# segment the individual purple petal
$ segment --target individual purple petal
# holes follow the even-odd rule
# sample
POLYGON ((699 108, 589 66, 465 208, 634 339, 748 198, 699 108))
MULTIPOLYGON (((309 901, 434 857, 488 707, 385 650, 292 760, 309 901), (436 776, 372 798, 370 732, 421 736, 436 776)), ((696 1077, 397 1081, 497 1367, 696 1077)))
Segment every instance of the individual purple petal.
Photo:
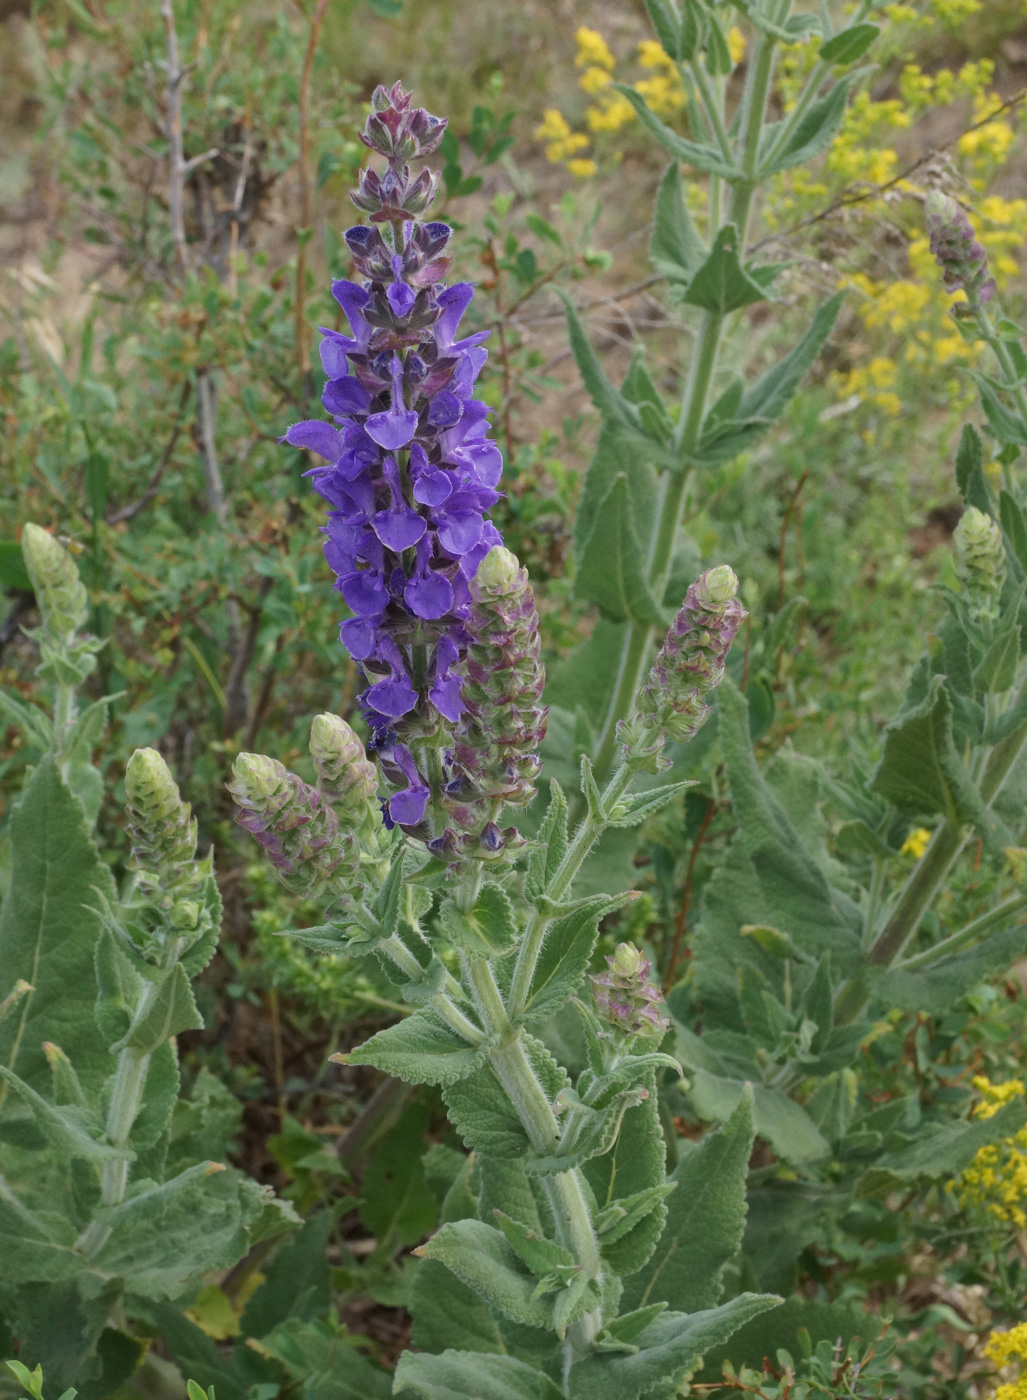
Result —
POLYGON ((443 511, 437 518, 439 542, 446 551, 456 556, 464 555, 477 544, 482 534, 483 522, 481 515, 474 511, 443 511))
POLYGON ((321 333, 324 338, 319 348, 322 365, 328 379, 335 379, 346 375, 348 371, 347 351, 357 349, 357 342, 330 329, 322 328, 321 333))
POLYGON ((348 375, 342 377, 329 379, 322 395, 322 402, 327 411, 338 416, 345 416, 356 413, 365 413, 371 404, 371 396, 355 376, 348 375))
POLYGON ((339 634, 340 640, 347 649, 354 660, 364 660, 374 656, 376 652, 376 637, 379 621, 375 618, 353 618, 342 623, 339 634))
POLYGON ((406 675, 402 675, 384 679, 369 687, 361 697, 363 701, 388 718, 398 718, 412 710, 417 702, 417 694, 406 675))
POLYGON ((416 616, 424 620, 434 620, 446 615, 451 609, 453 601, 453 588, 445 577, 430 570, 417 575, 408 582, 404 591, 404 599, 411 612, 416 616))
POLYGON ((392 796, 388 801, 389 815, 395 825, 416 825, 422 821, 430 795, 428 788, 423 786, 412 786, 392 796))
POLYGON ((442 313, 434 327, 436 343, 441 351, 451 345, 458 325, 465 311, 472 301, 474 293, 473 284, 465 283, 454 283, 437 297, 437 304, 441 309, 442 313))
POLYGON ((459 677, 450 675, 436 677, 430 691, 430 699, 441 714, 452 722, 458 721, 464 709, 460 693, 461 685, 459 677))
POLYGON ((405 317, 411 309, 416 299, 416 294, 413 289, 401 280, 396 280, 389 285, 386 291, 386 296, 393 311, 398 317, 405 317))
POLYGON ((347 316, 354 337, 360 345, 366 345, 370 337, 371 329, 361 313, 370 300, 369 293, 357 284, 346 280, 337 280, 332 283, 332 294, 347 316))
POLYGON ((411 508, 381 510, 372 518, 372 525, 378 537, 387 548, 398 553, 415 545, 425 533, 427 523, 418 513, 411 508))
POLYGON ((316 452, 330 462, 337 462, 343 450, 344 444, 343 435, 329 424, 319 420, 306 420, 290 426, 281 441, 296 447, 309 449, 316 452))
POLYGON ((409 443, 417 429, 418 417, 416 411, 403 409, 402 364, 398 355, 393 355, 392 364, 393 400, 391 410, 373 415, 366 420, 365 429, 374 441, 387 450, 397 450, 409 443))
POLYGON ((413 496, 418 502, 430 506, 439 506, 449 498, 453 490, 453 483, 450 474, 441 470, 434 469, 425 472, 416 479, 413 488, 413 496))
POLYGON ((347 604, 353 612, 361 616, 372 616, 381 612, 387 604, 388 597, 381 578, 372 570, 364 570, 341 577, 338 585, 347 604))
POLYGON ((434 427, 443 428, 453 426, 461 417, 462 405, 457 395, 447 390, 441 390, 435 394, 431 402, 428 415, 428 421, 434 427))

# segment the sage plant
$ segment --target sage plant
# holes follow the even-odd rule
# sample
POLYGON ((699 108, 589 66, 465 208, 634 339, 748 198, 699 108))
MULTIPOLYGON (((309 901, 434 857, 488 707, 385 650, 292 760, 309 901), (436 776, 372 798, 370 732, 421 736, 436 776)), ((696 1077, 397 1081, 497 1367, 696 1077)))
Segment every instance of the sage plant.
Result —
MULTIPOLYGON (((370 821, 369 763, 348 729, 338 728, 337 763, 325 762, 325 716, 313 729, 314 788, 261 755, 239 755, 231 784, 240 822, 264 846, 285 881, 324 902, 326 923, 293 935, 309 947, 381 958, 414 1009, 342 1059, 441 1088, 452 1122, 476 1157, 477 1186, 465 1209, 416 1251, 424 1261, 412 1307, 423 1351, 403 1355, 395 1393, 476 1395, 505 1387, 532 1396, 610 1397, 675 1386, 706 1350, 777 1300, 745 1293, 718 1309, 720 1268, 738 1245, 738 1201, 711 1225, 712 1265, 700 1291, 681 1290, 675 1272, 644 1274, 669 1218, 672 1237, 689 1211, 687 1182, 678 1217, 666 1203, 684 1179, 667 1180, 656 1093, 656 1073, 679 1067, 661 1047, 668 1025, 643 952, 625 943, 583 993, 602 919, 629 896, 573 896, 572 883, 595 841, 609 826, 633 826, 674 798, 681 783, 631 791, 636 777, 655 768, 664 735, 694 733, 705 719, 742 613, 731 569, 713 569, 695 584, 639 699, 640 716, 603 791, 582 759, 583 818, 572 833, 565 798, 555 782, 538 838, 528 844, 502 820, 533 797, 545 724, 537 615, 526 575, 482 513, 495 501, 501 461, 471 387, 484 359, 480 336, 454 339, 472 288, 445 285, 447 228, 418 222, 434 191, 435 177, 409 163, 434 151, 444 127, 396 87, 376 89, 363 140, 388 161, 384 173, 367 172, 354 200, 373 222, 345 235, 365 283, 335 286, 351 322, 348 338, 325 331, 326 405, 337 426, 314 420, 290 428, 285 438, 329 459, 310 474, 329 506, 326 555, 354 617, 342 624, 341 637, 368 677, 361 700, 384 790, 380 822, 370 821), (537 1035, 545 1022, 572 1005, 588 1050, 588 1065, 573 1081, 537 1035), (496 1342, 468 1350, 461 1314, 496 1342), (346 824, 337 820, 343 795, 352 803, 346 824), (353 881, 352 841, 365 888, 353 881)), ((752 1142, 751 1102, 743 1096, 724 1145, 733 1162, 745 1162, 752 1142)))
POLYGON ((171 1123, 179 1092, 178 1033, 203 1026, 190 985, 215 952, 222 911, 210 855, 197 856, 197 826, 163 758, 153 748, 135 750, 125 773, 126 824, 132 849, 121 890, 90 833, 104 785, 89 759, 102 730, 109 697, 80 708, 77 689, 92 669, 97 643, 83 631, 89 604, 71 553, 45 529, 29 524, 22 543, 40 610, 40 675, 54 687, 53 713, 6 696, 4 703, 36 759, 10 821, 11 876, 0 919, 0 1317, 19 1344, 22 1363, 42 1365, 57 1388, 91 1384, 102 1395, 133 1373, 147 1350, 126 1319, 195 1285, 208 1270, 229 1268, 259 1239, 267 1239, 298 1222, 290 1207, 225 1163, 192 1157, 172 1143, 171 1123))

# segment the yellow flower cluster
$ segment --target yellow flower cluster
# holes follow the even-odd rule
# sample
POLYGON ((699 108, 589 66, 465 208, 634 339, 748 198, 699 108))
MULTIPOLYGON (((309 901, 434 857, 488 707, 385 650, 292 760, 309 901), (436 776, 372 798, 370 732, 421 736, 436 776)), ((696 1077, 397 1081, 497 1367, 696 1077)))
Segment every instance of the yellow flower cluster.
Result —
MULTIPOLYGON (((924 828, 917 828, 912 831, 906 839, 899 854, 911 856, 915 859, 919 860, 925 852, 931 837, 931 832, 924 828)), ((899 409, 888 406, 888 411, 897 413, 899 409)), ((883 363, 890 364, 890 362, 884 361, 883 363)), ((893 373, 895 367, 891 366, 893 373)))
POLYGON ((932 28, 938 19, 946 27, 955 28, 982 8, 983 0, 932 0, 929 6, 923 11, 901 2, 885 4, 880 12, 895 24, 906 23, 925 29, 932 28))
MULTIPOLYGON (((1027 1225, 1027 1128, 1023 1128, 1015 1136, 979 1149, 971 1164, 953 1185, 959 1204, 964 1207, 973 1206, 1005 1224, 1012 1224, 1021 1230, 1027 1225)), ((1004 1104, 1024 1096, 1024 1082, 1016 1079, 993 1085, 985 1076, 974 1076, 973 1085, 983 1097, 975 1111, 976 1118, 991 1118, 1004 1104)), ((1023 1334, 1027 1340, 1027 1326, 1023 1334)))
MULTIPOLYGON (((593 100, 584 111, 584 121, 590 135, 575 131, 558 109, 546 109, 543 121, 535 130, 536 138, 545 143, 546 157, 552 163, 565 165, 569 172, 579 177, 593 176, 598 168, 594 157, 582 155, 590 146, 590 138, 616 133, 635 119, 635 110, 626 97, 612 88, 616 61, 602 33, 583 25, 574 33, 577 47, 575 64, 581 70, 578 87, 593 100)), ((656 40, 642 40, 637 47, 637 62, 647 75, 633 82, 634 89, 641 94, 654 112, 662 118, 672 117, 685 106, 686 94, 679 68, 656 40)), ((733 61, 740 64, 745 52, 745 38, 736 26, 725 38, 733 61)))
MULTIPOLYGON (((1005 1332, 991 1333, 983 1349, 985 1357, 998 1369, 1015 1361, 1027 1362, 1027 1323, 1022 1323, 1005 1332)), ((1027 1369, 1014 1382, 1001 1384, 993 1393, 991 1400, 1027 1400, 1027 1369)))

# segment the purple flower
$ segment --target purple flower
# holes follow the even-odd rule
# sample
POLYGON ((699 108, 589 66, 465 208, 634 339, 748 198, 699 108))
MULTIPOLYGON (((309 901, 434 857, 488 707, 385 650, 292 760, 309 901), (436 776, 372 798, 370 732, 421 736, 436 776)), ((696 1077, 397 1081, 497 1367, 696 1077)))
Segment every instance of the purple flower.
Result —
POLYGON ((472 395, 486 357, 483 331, 459 339, 459 325, 474 295, 468 282, 447 286, 449 225, 420 219, 434 196, 437 180, 427 169, 413 175, 409 163, 438 149, 446 123, 411 104, 409 95, 399 86, 376 89, 362 141, 387 159, 385 171, 366 170, 352 199, 372 223, 348 229, 345 238, 359 279, 333 282, 332 292, 349 322, 349 334, 324 329, 320 355, 327 380, 321 400, 335 424, 313 419, 290 426, 283 440, 325 459, 307 473, 328 507, 324 553, 352 616, 341 624, 340 638, 367 677, 361 701, 375 737, 372 745, 387 776, 399 789, 387 802, 386 819, 432 838, 445 823, 440 792, 434 792, 424 772, 442 773, 436 785, 447 782, 452 744, 450 729, 463 715, 460 669, 469 642, 470 580, 500 535, 486 514, 497 501, 503 457, 488 435, 488 407, 472 395), (440 761, 429 766, 423 753, 428 745, 440 750, 440 761))

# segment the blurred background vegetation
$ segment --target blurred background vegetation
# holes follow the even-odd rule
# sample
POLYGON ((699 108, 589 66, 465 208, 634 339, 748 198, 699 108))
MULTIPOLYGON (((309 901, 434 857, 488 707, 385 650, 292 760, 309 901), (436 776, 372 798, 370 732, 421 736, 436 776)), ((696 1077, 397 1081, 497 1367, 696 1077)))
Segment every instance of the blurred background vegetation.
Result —
MULTIPOLYGON (((389 1105, 341 1155, 334 1150, 372 1087, 354 1071, 327 1066, 327 1055, 391 1013, 386 989, 339 959, 313 959, 274 934, 309 912, 284 895, 231 827, 223 782, 239 749, 261 749, 304 774, 306 725, 318 709, 353 715, 357 673, 336 640, 342 606, 318 546, 320 507, 304 483, 305 458, 277 442, 287 423, 320 413, 315 326, 340 324, 328 281, 349 271, 340 231, 356 220, 346 196, 365 153, 354 136, 374 84, 400 78, 431 111, 450 115, 440 215, 456 226, 457 273, 479 284, 474 314, 493 334, 483 384, 507 463, 499 525, 532 574, 553 667, 595 622, 571 593, 574 507, 598 426, 569 354, 558 288, 572 294, 613 379, 640 353, 662 389, 677 387, 682 326, 647 258, 649 211, 663 161, 608 89, 611 76, 637 84, 668 119, 684 100, 653 44, 642 0, 288 0, 176 0, 174 34, 184 75, 169 70, 168 5, 101 0, 0 2, 0 414, 0 686, 31 694, 36 651, 20 630, 36 620, 17 538, 33 520, 73 543, 91 594, 94 632, 107 640, 94 687, 121 693, 99 761, 114 792, 133 747, 154 744, 166 755, 200 820, 201 846, 214 842, 227 914, 225 944, 201 987, 207 1030, 182 1037, 195 1094, 225 1095, 225 1133, 240 1163, 302 1204, 347 1196, 351 1148, 388 1154, 435 1122, 427 1108, 389 1105), (179 216, 168 204, 167 107, 180 105, 185 201, 179 216)), ((871 762, 936 611, 931 589, 950 578, 949 541, 960 511, 951 464, 960 425, 976 412, 968 369, 977 353, 952 329, 922 233, 922 193, 938 183, 970 200, 1008 308, 1022 314, 1027 10, 1021 0, 929 0, 879 7, 889 22, 840 134, 816 171, 781 174, 761 213, 764 256, 790 264, 774 316, 758 305, 736 330, 726 358, 758 365, 792 342, 826 292, 849 289, 839 328, 781 425, 748 454, 706 472, 687 521, 696 564, 731 563, 751 614, 743 676, 761 691, 763 746, 871 762)), ((839 1270, 853 1294, 905 1310, 910 1336, 904 1395, 975 1395, 975 1342, 988 1317, 983 1284, 925 1243, 915 1257, 884 1226, 871 1254, 830 1239, 807 1271, 839 1270)), ((646 832, 629 932, 650 939, 665 970, 687 930, 718 839, 715 766, 699 791, 646 832)), ((875 1073, 926 1078, 957 1060, 1007 1079, 1023 1022, 1016 980, 941 1024, 895 1023, 871 1048, 875 1073)), ((387 1251, 373 1244, 374 1206, 348 1232, 352 1247, 334 1259, 336 1289, 373 1295, 374 1319, 350 1315, 388 1355, 405 1340, 393 1255, 433 1209, 429 1182, 417 1181, 387 1251)), ((27 761, 13 726, 0 734, 0 834, 27 761)), ((236 1310, 193 1310, 209 1336, 230 1335, 236 1310)), ((113 801, 100 816, 106 850, 126 854, 113 801)), ((785 105, 803 75, 788 68, 776 101, 785 105)))

